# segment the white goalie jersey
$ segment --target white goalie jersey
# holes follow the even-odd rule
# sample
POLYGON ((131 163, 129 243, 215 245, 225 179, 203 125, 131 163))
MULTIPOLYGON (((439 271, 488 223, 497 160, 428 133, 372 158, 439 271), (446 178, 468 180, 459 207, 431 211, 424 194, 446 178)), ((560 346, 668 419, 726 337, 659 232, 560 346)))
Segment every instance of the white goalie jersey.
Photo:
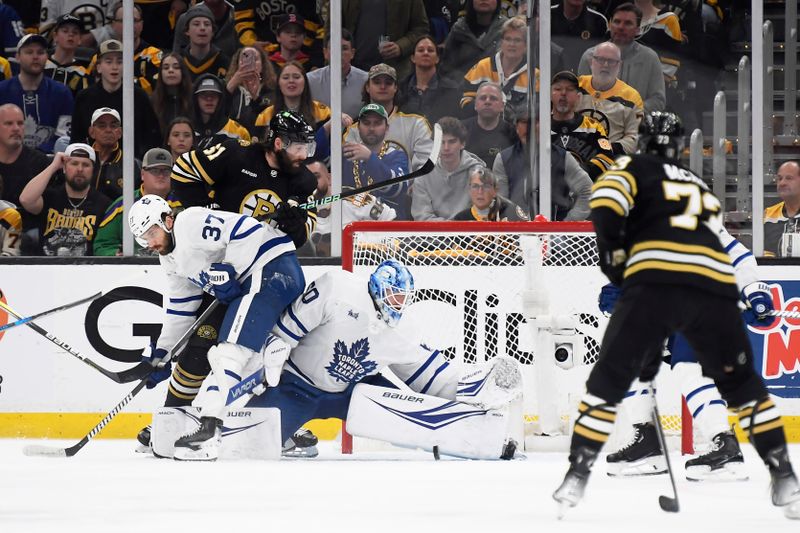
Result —
POLYGON ((377 311, 367 290, 367 281, 347 271, 330 271, 311 283, 304 294, 285 310, 272 332, 290 344, 292 352, 284 368, 317 388, 327 392, 340 392, 387 366, 414 391, 454 400, 459 377, 458 370, 438 351, 419 344, 413 344, 396 330, 387 326, 377 315, 377 311))

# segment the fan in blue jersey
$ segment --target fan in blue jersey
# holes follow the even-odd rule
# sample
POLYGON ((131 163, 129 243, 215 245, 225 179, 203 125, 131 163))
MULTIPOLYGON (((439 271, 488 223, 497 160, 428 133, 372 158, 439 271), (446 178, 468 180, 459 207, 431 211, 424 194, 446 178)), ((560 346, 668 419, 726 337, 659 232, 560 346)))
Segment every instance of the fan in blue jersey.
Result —
POLYGON ((179 337, 193 323, 204 293, 211 294, 227 306, 217 344, 208 351, 208 358, 217 394, 209 396, 201 412, 201 424, 197 431, 176 441, 176 457, 189 460, 214 460, 219 453, 220 433, 229 388, 241 380, 242 367, 268 343, 273 348, 283 344, 287 356, 289 347, 269 333, 283 309, 303 291, 305 281, 291 238, 282 232, 245 215, 194 206, 174 215, 168 203, 158 195, 145 195, 130 208, 129 226, 139 244, 157 252, 167 276, 168 295, 162 330, 158 340, 149 350, 147 359, 161 366, 157 371, 169 375, 169 362, 163 359, 179 337))

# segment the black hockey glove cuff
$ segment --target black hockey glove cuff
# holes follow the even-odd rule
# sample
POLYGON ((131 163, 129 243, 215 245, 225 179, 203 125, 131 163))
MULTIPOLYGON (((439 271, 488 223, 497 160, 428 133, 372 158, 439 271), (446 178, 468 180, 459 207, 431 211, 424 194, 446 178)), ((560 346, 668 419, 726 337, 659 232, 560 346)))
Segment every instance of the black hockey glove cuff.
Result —
POLYGON ((613 285, 621 286, 624 278, 624 274, 627 257, 625 250, 621 248, 611 249, 607 249, 599 248, 599 262, 601 270, 613 285))
POLYGON ((304 209, 299 207, 298 201, 291 199, 286 202, 281 202, 277 207, 274 215, 272 219, 277 225, 277 227, 291 237, 297 249, 307 241, 306 222, 308 218, 308 212, 304 209))

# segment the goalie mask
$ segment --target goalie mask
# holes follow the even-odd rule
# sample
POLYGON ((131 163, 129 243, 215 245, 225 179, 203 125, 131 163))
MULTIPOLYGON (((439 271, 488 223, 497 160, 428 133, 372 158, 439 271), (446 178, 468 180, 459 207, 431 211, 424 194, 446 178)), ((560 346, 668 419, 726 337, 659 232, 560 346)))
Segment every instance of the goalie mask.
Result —
POLYGON ((402 264, 394 260, 386 260, 379 265, 369 278, 368 290, 379 313, 381 319, 388 325, 392 327, 396 326, 401 318, 404 310, 413 303, 414 295, 414 282, 410 271, 402 264))
POLYGON ((640 124, 639 131, 639 152, 661 156, 673 160, 679 160, 684 146, 684 130, 681 120, 675 113, 655 111, 645 115, 640 124))
POLYGON ((167 201, 158 195, 149 194, 143 196, 130 208, 128 220, 130 229, 139 245, 144 248, 148 248, 149 244, 147 239, 143 236, 154 226, 158 226, 168 233, 172 233, 166 226, 164 219, 165 216, 171 214, 172 210, 167 201))

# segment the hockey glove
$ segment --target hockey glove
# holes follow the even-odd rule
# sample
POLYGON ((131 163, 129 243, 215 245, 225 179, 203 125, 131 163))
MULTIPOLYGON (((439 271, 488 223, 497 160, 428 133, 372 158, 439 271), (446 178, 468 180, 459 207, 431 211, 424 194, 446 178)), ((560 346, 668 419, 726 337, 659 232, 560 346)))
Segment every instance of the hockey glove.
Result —
POLYGON ((616 285, 609 283, 602 287, 601 290, 598 301, 600 311, 608 316, 612 313, 615 305, 621 293, 621 289, 616 285))
POLYGON ((278 228, 291 237, 297 249, 307 241, 306 224, 308 213, 305 209, 299 207, 299 203, 292 198, 286 202, 281 202, 277 207, 273 218, 278 228))
POLYGON ((209 281, 213 287, 213 294, 218 300, 224 304, 229 304, 242 294, 242 289, 240 284, 237 279, 237 274, 233 266, 227 263, 212 263, 209 270, 209 281))
POLYGON ((599 249, 599 261, 601 270, 613 285, 621 286, 623 281, 627 257, 625 250, 621 248, 611 250, 599 249))
POLYGON ((773 323, 774 319, 769 313, 773 311, 774 307, 771 294, 768 285, 762 282, 754 282, 745 287, 742 291, 741 295, 742 299, 746 304, 747 308, 743 313, 743 318, 748 325, 759 327, 769 326, 773 323))
POLYGON ((146 389, 151 389, 157 386, 157 384, 169 378, 171 374, 171 362, 165 359, 169 353, 165 349, 157 348, 155 344, 151 344, 143 353, 142 361, 152 365, 154 369, 147 378, 146 385, 146 389))

